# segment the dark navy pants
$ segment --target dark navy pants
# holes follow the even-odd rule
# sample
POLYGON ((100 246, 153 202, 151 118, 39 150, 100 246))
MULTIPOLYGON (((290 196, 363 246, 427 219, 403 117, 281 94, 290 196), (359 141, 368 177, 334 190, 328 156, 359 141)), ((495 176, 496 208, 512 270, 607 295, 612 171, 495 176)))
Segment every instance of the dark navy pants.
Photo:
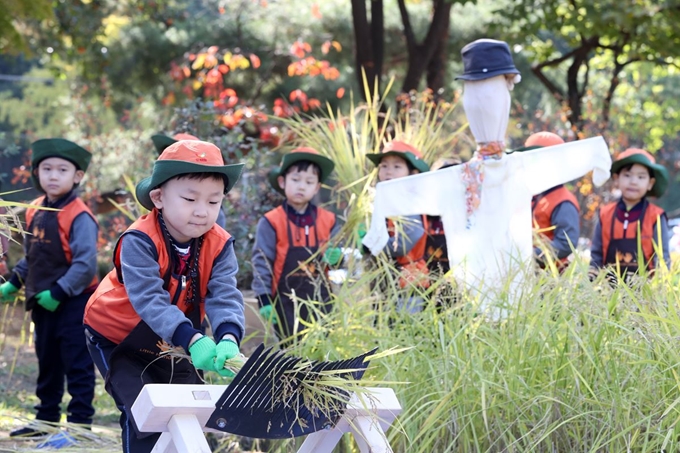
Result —
POLYGON ((51 422, 60 422, 60 406, 64 393, 65 380, 71 400, 67 408, 67 421, 71 423, 91 424, 95 410, 92 403, 94 397, 95 377, 93 361, 87 349, 85 336, 83 332, 83 318, 85 306, 91 293, 86 293, 72 298, 62 303, 55 312, 49 312, 37 304, 32 310, 31 315, 35 328, 35 348, 38 360, 39 372, 37 382, 36 395, 41 402, 36 406, 36 419, 51 422))
MULTIPOLYGON (((119 421, 122 431, 122 447, 124 453, 146 453, 151 452, 161 434, 153 434, 143 438, 138 438, 132 425, 133 421, 128 418, 124 405, 118 396, 113 392, 112 387, 108 386, 107 390, 109 392, 121 413, 119 421)), ((86 325, 85 332, 89 352, 94 362, 102 376, 106 377, 109 370, 110 357, 113 350, 117 345, 101 335, 86 325)))

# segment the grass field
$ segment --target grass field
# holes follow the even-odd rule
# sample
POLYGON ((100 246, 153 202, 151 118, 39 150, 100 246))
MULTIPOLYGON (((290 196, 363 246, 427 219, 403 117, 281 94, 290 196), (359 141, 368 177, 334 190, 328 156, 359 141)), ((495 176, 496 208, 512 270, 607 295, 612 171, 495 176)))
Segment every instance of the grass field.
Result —
MULTIPOLYGON (((558 451, 601 452, 671 452, 680 449, 680 374, 680 292, 677 273, 661 275, 637 285, 612 288, 602 276, 591 284, 584 266, 577 264, 560 278, 545 272, 526 284, 520 304, 510 310, 509 318, 499 322, 488 322, 471 300, 464 300, 447 309, 438 309, 433 302, 418 315, 405 315, 390 309, 396 294, 387 294, 383 310, 374 310, 380 298, 368 288, 369 273, 336 289, 336 309, 322 323, 311 325, 305 339, 292 345, 291 352, 304 358, 339 359, 357 355, 377 346, 382 352, 396 347, 410 349, 372 362, 365 384, 392 386, 405 410, 388 434, 395 452, 553 452, 558 451)), ((0 429, 3 438, 14 427, 31 418, 36 365, 30 339, 29 324, 19 306, 4 306, 1 341, 0 384, 2 391, 0 406, 0 429)), ((96 440, 82 446, 78 451, 117 451, 117 411, 98 380, 97 393, 96 440)), ((0 443, 0 450, 29 451, 35 444, 4 439, 0 443)), ((295 451, 291 441, 271 444, 266 451, 295 451)), ((221 451, 243 451, 232 438, 221 440, 221 451)), ((353 451, 352 443, 348 441, 337 451, 353 451)), ((262 326, 251 328, 253 334, 262 326)))

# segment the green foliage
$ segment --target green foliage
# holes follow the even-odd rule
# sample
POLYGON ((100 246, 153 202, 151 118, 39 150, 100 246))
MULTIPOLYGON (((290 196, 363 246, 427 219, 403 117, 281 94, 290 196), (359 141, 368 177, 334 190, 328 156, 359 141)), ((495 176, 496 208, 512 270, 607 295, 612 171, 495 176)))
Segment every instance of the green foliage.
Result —
POLYGON ((29 47, 26 42, 25 33, 25 21, 29 19, 41 21, 53 18, 53 15, 51 7, 52 3, 50 0, 0 0, 0 53, 18 53, 27 51, 29 47))

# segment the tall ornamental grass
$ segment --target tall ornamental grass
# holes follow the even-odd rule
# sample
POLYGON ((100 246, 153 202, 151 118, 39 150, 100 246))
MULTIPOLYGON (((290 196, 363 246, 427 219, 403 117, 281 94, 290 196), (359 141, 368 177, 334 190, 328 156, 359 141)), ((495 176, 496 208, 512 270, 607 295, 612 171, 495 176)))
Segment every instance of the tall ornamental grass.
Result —
MULTIPOLYGON (((394 388, 404 411, 387 434, 394 452, 670 452, 680 450, 680 400, 678 368, 680 345, 680 272, 677 266, 671 272, 659 272, 652 278, 612 287, 603 272, 591 283, 585 262, 578 259, 560 276, 554 267, 544 271, 529 272, 516 306, 500 306, 508 316, 495 323, 479 312, 477 300, 465 294, 453 300, 449 295, 458 292, 447 277, 434 281, 429 290, 399 290, 392 265, 382 257, 365 257, 348 265, 360 267, 361 272, 348 271, 349 278, 334 288, 334 310, 317 323, 309 324, 303 335, 293 341, 290 352, 303 357, 333 359, 353 356, 373 347, 383 350, 407 348, 373 362, 365 379, 394 388), (425 310, 415 315, 396 311, 396 301, 415 294, 426 300, 425 310)), ((419 104, 406 116, 369 102, 369 106, 355 107, 346 115, 333 111, 325 118, 291 124, 301 142, 315 147, 336 161, 335 194, 345 210, 345 243, 356 244, 358 223, 369 222, 375 172, 364 156, 379 149, 388 131, 398 134, 417 134, 429 159, 450 154, 447 143, 462 130, 452 116, 424 114, 430 106, 419 104), (419 126, 410 121, 415 118, 422 120, 419 126)), ((275 451, 294 451, 295 441, 277 444, 275 451)), ((359 451, 349 439, 335 451, 359 451)))
MULTIPOLYGON (((302 357, 335 359, 352 356, 377 346, 380 351, 406 347, 403 351, 374 361, 366 376, 366 385, 389 386, 395 390, 404 411, 388 434, 394 452, 572 452, 671 452, 680 449, 678 373, 680 326, 680 290, 671 284, 671 273, 634 286, 611 287, 603 276, 590 283, 585 263, 576 262, 562 277, 543 272, 526 282, 520 303, 509 310, 509 316, 501 322, 491 322, 477 312, 476 300, 467 298, 442 308, 434 296, 422 312, 414 315, 396 311, 394 301, 404 294, 396 290, 370 291, 371 272, 364 273, 359 279, 336 288, 334 311, 320 322, 309 325, 304 336, 293 343, 291 352, 302 357)), ((279 451, 293 451, 290 441, 279 447, 279 451)), ((350 442, 337 451, 357 451, 350 442)))

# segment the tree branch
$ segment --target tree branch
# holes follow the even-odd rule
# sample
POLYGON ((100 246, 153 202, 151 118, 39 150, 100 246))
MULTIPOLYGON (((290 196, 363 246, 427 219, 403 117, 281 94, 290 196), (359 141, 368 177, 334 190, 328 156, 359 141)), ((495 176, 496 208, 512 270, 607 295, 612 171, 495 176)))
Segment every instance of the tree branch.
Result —
POLYGON ((398 4, 401 16, 404 29, 403 33, 406 39, 407 49, 410 55, 415 52, 417 45, 413 31, 410 21, 409 15, 405 5, 405 0, 398 0, 398 4))
POLYGON ((543 73, 541 65, 537 65, 532 67, 532 71, 541 82, 553 95, 559 103, 564 103, 564 91, 560 88, 543 73))

